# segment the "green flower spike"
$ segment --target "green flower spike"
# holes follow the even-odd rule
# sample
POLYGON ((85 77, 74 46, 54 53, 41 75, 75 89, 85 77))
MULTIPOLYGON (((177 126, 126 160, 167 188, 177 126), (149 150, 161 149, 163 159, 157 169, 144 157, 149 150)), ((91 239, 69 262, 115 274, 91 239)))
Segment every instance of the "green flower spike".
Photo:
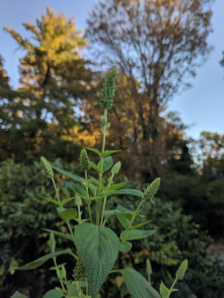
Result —
POLYGON ((117 72, 116 68, 113 68, 108 75, 103 84, 103 88, 101 90, 100 106, 104 108, 105 109, 109 109, 111 108, 113 104, 113 100, 115 95, 115 81, 117 76, 117 72))
POLYGON ((51 166, 45 157, 41 156, 41 157, 40 159, 44 166, 45 171, 47 175, 49 178, 53 178, 54 176, 54 174, 51 166))
POLYGON ((90 163, 87 153, 85 149, 84 148, 81 152, 80 157, 80 166, 83 171, 87 171, 90 167, 90 163))
POLYGON ((150 200, 151 202, 154 197, 156 193, 157 192, 160 185, 160 178, 156 178, 144 191, 143 198, 142 196, 143 201, 150 200))

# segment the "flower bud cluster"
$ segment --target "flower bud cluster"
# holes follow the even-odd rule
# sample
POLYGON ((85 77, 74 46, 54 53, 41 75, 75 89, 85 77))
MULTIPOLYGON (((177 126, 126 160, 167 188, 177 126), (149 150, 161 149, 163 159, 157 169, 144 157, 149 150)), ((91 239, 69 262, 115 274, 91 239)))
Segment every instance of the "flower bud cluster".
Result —
POLYGON ((45 157, 41 156, 40 161, 41 159, 41 161, 44 166, 45 171, 47 175, 49 178, 53 178, 54 176, 54 174, 51 166, 45 157))
POLYGON ((151 201, 154 197, 156 193, 157 192, 160 185, 160 178, 156 178, 144 191, 144 193, 142 199, 144 201, 149 200, 151 201))
POLYGON ((90 168, 90 163, 87 153, 85 149, 84 148, 81 152, 80 157, 80 164, 81 170, 86 171, 90 168))
POLYGON ((113 104, 113 100, 115 95, 115 82, 117 75, 117 71, 115 67, 114 69, 112 69, 105 80, 103 84, 103 88, 101 90, 100 106, 106 109, 110 109, 111 108, 113 104))

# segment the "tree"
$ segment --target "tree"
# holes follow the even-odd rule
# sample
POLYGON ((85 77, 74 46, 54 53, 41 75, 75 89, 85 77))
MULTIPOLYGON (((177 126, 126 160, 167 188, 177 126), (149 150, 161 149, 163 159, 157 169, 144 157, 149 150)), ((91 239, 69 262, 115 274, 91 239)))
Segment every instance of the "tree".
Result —
MULTIPOLYGON (((17 95, 18 109, 20 113, 20 118, 17 123, 15 137, 22 139, 26 145, 24 158, 32 158, 41 154, 41 147, 48 156, 49 148, 52 148, 52 144, 57 144, 57 150, 62 144, 66 151, 67 142, 74 141, 73 129, 76 124, 75 115, 75 109, 78 100, 88 94, 87 90, 92 79, 91 72, 85 66, 86 62, 83 59, 80 53, 81 49, 86 46, 86 41, 82 36, 80 31, 76 31, 74 19, 67 20, 64 14, 58 15, 48 7, 46 13, 36 20, 36 26, 29 23, 22 24, 31 35, 30 39, 24 38, 14 30, 10 28, 4 28, 17 42, 26 53, 20 60, 20 79, 21 87, 17 90, 23 97, 17 95)), ((70 148, 75 151, 77 146, 70 148)))
MULTIPOLYGON (((131 94, 130 98, 129 107, 134 106, 133 113, 137 114, 136 124, 141 136, 143 155, 149 157, 150 162, 145 163, 145 169, 141 172, 148 180, 148 176, 157 176, 163 158, 158 156, 158 148, 162 145, 160 135, 160 114, 166 107, 167 102, 184 86, 188 86, 186 79, 191 75, 195 75, 196 68, 201 62, 201 58, 205 58, 210 50, 207 40, 208 35, 211 30, 210 22, 211 12, 208 6, 210 0, 203 1, 197 0, 161 0, 157 1, 139 0, 108 0, 97 3, 89 16, 86 35, 92 45, 96 45, 100 58, 108 67, 115 66, 127 77, 131 94)), ((132 134, 132 145, 137 153, 140 144, 132 134)))

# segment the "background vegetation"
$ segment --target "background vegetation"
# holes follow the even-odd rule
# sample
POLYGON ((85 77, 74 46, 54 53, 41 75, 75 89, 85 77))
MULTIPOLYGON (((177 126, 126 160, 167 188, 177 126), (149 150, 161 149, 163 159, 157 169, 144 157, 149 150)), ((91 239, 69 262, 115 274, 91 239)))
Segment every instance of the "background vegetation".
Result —
MULTIPOLYGON (((202 132, 199 140, 185 139, 186 127, 176 113, 166 113, 167 103, 175 93, 188 84, 188 77, 194 75, 198 67, 209 54, 211 48, 206 39, 211 31, 209 1, 190 0, 186 1, 144 1, 144 8, 138 0, 122 1, 109 0, 99 2, 89 15, 87 32, 85 36, 76 30, 74 21, 62 14, 58 16, 50 7, 35 24, 23 23, 31 38, 24 38, 12 28, 4 28, 25 52, 20 61, 20 86, 16 89, 11 86, 4 65, 4 59, 0 56, 0 217, 0 295, 7 298, 17 289, 24 289, 33 297, 40 297, 55 281, 54 274, 50 275, 44 266, 38 270, 20 273, 15 272, 16 266, 30 261, 48 251, 48 238, 42 229, 47 226, 64 229, 63 224, 44 197, 54 195, 50 183, 43 178, 38 158, 42 155, 66 169, 76 172, 80 150, 85 147, 94 147, 101 143, 97 127, 101 126, 97 111, 99 107, 99 95, 104 75, 101 71, 102 66, 106 71, 115 65, 119 69, 114 106, 108 115, 111 127, 107 137, 110 149, 122 149, 117 158, 122 159, 122 177, 141 189, 159 175, 163 180, 155 207, 147 206, 146 215, 153 218, 152 224, 159 232, 152 238, 138 243, 131 254, 124 254, 117 265, 131 265, 144 274, 146 258, 151 260, 153 271, 151 279, 157 289, 161 279, 169 283, 178 263, 187 257, 190 263, 186 278, 180 286, 180 297, 187 297, 194 294, 198 297, 223 297, 223 267, 208 256, 207 247, 215 240, 223 239, 224 223, 224 135, 211 132, 202 132), (82 48, 95 53, 91 61, 85 60, 81 54, 82 48), (87 48, 88 41, 91 47, 87 48)), ((121 279, 109 280, 102 297, 114 297, 119 290, 121 297, 128 297, 121 279)), ((126 202, 130 209, 136 204, 131 197, 126 202)), ((68 274, 72 274, 73 263, 68 266, 68 274)), ((114 197, 111 204, 117 205, 120 201, 114 197)), ((119 227, 118 221, 111 221, 111 225, 119 227)), ((65 195, 69 195, 69 191, 64 184, 65 195)), ((63 183, 58 174, 57 183, 63 183)), ((67 243, 62 241, 60 247, 65 247, 67 243)))

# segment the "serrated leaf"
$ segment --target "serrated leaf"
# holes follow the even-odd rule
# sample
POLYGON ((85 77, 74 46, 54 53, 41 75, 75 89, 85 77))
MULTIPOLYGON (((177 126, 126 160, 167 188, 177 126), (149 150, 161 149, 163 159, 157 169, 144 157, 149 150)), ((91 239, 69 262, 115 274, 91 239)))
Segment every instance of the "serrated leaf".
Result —
MULTIPOLYGON (((106 157, 108 158, 103 159, 103 163, 102 171, 104 172, 110 169, 113 165, 113 160, 111 156, 106 157)), ((97 166, 98 167, 102 168, 101 167, 101 163, 102 161, 100 161, 97 166)))
POLYGON ((168 298, 169 297, 170 291, 161 280, 160 289, 160 294, 162 298, 168 298))
POLYGON ((81 182, 79 183, 85 182, 85 179, 77 175, 71 173, 67 171, 54 166, 53 167, 54 169, 60 173, 76 181, 81 182))
POLYGON ((73 183, 69 183, 69 184, 73 191, 77 194, 82 198, 86 200, 87 200, 86 190, 85 190, 81 187, 73 183))
POLYGON ((65 234, 61 232, 56 231, 49 229, 44 229, 46 228, 42 229, 50 233, 53 233, 55 235, 65 239, 69 240, 73 242, 73 240, 71 236, 67 234, 65 234))
POLYGON ((140 223, 134 226, 130 227, 130 230, 135 229, 137 229, 149 223, 150 222, 152 221, 150 220, 147 221, 142 223, 140 223))
POLYGON ((85 272, 88 279, 92 297, 95 298, 101 286, 105 280, 113 266, 117 258, 118 253, 119 249, 119 240, 116 234, 110 229, 106 227, 102 226, 97 226, 93 224, 88 223, 84 223, 79 225, 75 227, 75 237, 78 251, 81 259, 85 268, 85 272))
POLYGON ((17 291, 13 294, 14 295, 10 297, 12 298, 28 298, 28 297, 24 295, 17 291))
POLYGON ((148 282, 143 276, 133 269, 131 268, 126 268, 122 270, 120 270, 120 271, 124 279, 126 285, 129 292, 132 296, 134 298, 161 298, 159 294, 148 282))
POLYGON ((50 259, 54 257, 56 257, 60 255, 67 254, 71 254, 72 256, 72 251, 69 249, 67 249, 63 251, 59 251, 52 253, 46 254, 46 255, 39 258, 34 261, 31 262, 17 268, 16 270, 29 270, 34 269, 40 266, 46 262, 50 259))
POLYGON ((188 265, 188 261, 186 258, 181 264, 176 273, 176 278, 179 280, 183 279, 187 269, 188 265))
POLYGON ((63 206, 67 203, 76 198, 74 197, 70 197, 72 198, 68 198, 63 200, 62 201, 60 205, 61 206, 63 206))
POLYGON ((114 184, 107 188, 106 191, 108 192, 114 190, 120 189, 121 188, 127 184, 127 182, 124 182, 120 183, 114 184))
POLYGON ((123 241, 130 240, 128 241, 133 240, 141 239, 151 236, 154 232, 155 234, 155 230, 139 230, 135 229, 130 231, 126 232, 128 231, 123 231, 121 234, 121 240, 125 240, 123 241))
POLYGON ((43 197, 44 199, 58 206, 60 206, 60 203, 56 200, 51 198, 43 197))
POLYGON ((104 157, 108 155, 113 154, 122 150, 107 150, 102 153, 102 157, 104 157))
POLYGON ((50 290, 44 294, 43 298, 60 298, 64 297, 63 291, 60 289, 54 289, 50 290))
POLYGON ((128 230, 131 224, 131 223, 126 217, 121 214, 116 214, 117 217, 122 226, 127 230, 128 230))
POLYGON ((127 252, 131 250, 132 246, 133 245, 129 242, 125 241, 121 241, 120 244, 119 251, 123 252, 127 252))
POLYGON ((72 219, 75 219, 77 215, 77 210, 73 208, 70 208, 62 211, 58 210, 58 213, 64 220, 69 221, 72 219))

